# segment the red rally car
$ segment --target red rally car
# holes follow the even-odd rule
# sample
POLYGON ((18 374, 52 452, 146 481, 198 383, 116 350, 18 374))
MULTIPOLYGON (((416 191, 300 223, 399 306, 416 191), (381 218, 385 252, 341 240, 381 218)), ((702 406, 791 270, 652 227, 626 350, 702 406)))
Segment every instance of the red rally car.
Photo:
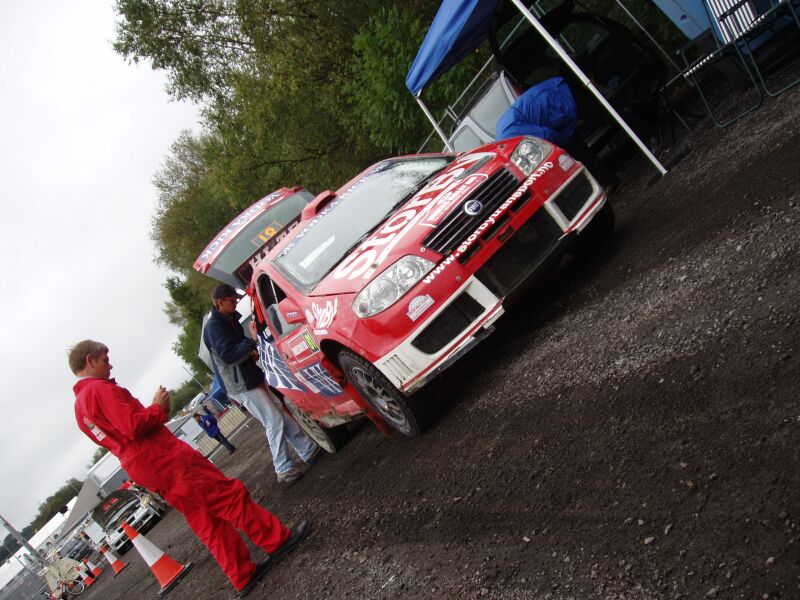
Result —
MULTIPOLYGON (((490 333, 511 295, 557 264, 572 241, 582 244, 611 232, 615 220, 603 190, 582 165, 556 146, 537 138, 519 137, 483 146, 461 155, 429 154, 386 159, 362 172, 336 192, 323 192, 300 210, 300 222, 282 230, 282 238, 272 248, 253 254, 239 253, 247 265, 239 273, 251 275, 247 292, 253 299, 256 318, 263 332, 262 359, 271 386, 279 391, 301 426, 330 451, 330 429, 366 413, 377 423, 385 422, 408 436, 420 433, 420 418, 412 394, 490 333)), ((194 268, 210 270, 199 258, 194 268)))
POLYGON ((557 264, 572 242, 587 245, 611 232, 615 217, 602 189, 584 167, 559 148, 538 138, 518 137, 481 147, 460 155, 430 154, 387 159, 370 167, 335 192, 326 191, 315 198, 303 188, 284 188, 259 201, 227 225, 198 257, 194 269, 248 291, 260 333, 261 357, 269 385, 282 395, 287 408, 308 434, 331 452, 335 450, 336 428, 365 414, 386 431, 386 424, 409 436, 420 432, 418 406, 410 395, 490 333, 512 295, 557 264))

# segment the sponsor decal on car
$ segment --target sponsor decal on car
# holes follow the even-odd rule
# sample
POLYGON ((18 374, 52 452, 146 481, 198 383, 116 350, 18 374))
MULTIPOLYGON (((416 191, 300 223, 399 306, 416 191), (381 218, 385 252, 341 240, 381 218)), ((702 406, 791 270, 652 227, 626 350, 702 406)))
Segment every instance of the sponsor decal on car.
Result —
POLYGON ((427 276, 423 278, 423 282, 428 284, 434 281, 439 274, 446 270, 449 265, 468 250, 477 239, 481 236, 484 231, 496 223, 498 218, 523 195, 530 186, 547 172, 553 168, 553 163, 549 161, 539 166, 492 214, 477 227, 473 233, 469 236, 447 257, 440 262, 427 276))
POLYGON ((259 353, 262 365, 265 372, 267 383, 274 388, 279 389, 306 391, 306 388, 296 378, 294 374, 280 355, 271 339, 264 332, 258 335, 259 353))
POLYGON ((315 340, 308 330, 304 330, 303 332, 289 341, 290 350, 297 360, 301 362, 320 352, 320 350, 315 340))
POLYGON ((424 295, 420 296, 417 296, 409 302, 407 310, 407 315, 412 321, 416 321, 428 308, 434 304, 434 301, 432 297, 428 295, 424 295))
POLYGON ((280 355, 271 339, 266 334, 260 334, 258 338, 260 359, 265 372, 267 382, 271 387, 282 390, 318 393, 326 397, 333 397, 343 393, 343 389, 320 361, 302 369, 296 373, 292 371, 280 355))
POLYGON ((469 216, 474 216, 478 215, 482 211, 484 206, 482 202, 473 199, 465 203, 463 209, 465 213, 469 216))
POLYGON ((311 310, 306 309, 305 313, 307 321, 314 329, 314 333, 318 335, 323 335, 327 334, 327 329, 333 321, 337 313, 338 307, 338 297, 332 301, 328 299, 322 307, 315 302, 311 304, 311 310))
POLYGON ((257 215, 261 213, 266 206, 282 194, 281 192, 274 192, 257 202, 241 214, 233 221, 209 244, 200 256, 198 260, 205 262, 209 259, 222 244, 231 236, 239 231, 257 215))
POLYGON ((459 182, 454 180, 451 184, 451 188, 444 191, 437 197, 435 202, 431 206, 426 216, 421 223, 421 226, 429 227, 433 228, 456 205, 462 201, 464 197, 479 185, 480 181, 489 177, 485 174, 471 175, 459 182))
POLYGON ((277 232, 280 228, 280 223, 274 222, 257 234, 252 240, 252 245, 259 247, 269 241, 277 232))
POLYGON ((320 361, 310 366, 302 369, 298 371, 297 376, 306 386, 311 391, 322 395, 326 397, 332 397, 342 394, 343 390, 339 384, 323 366, 320 361))
POLYGON ((381 266, 395 246, 417 225, 432 227, 460 200, 477 185, 479 181, 487 177, 483 174, 474 174, 461 179, 472 163, 484 159, 483 155, 475 154, 455 162, 446 172, 436 177, 398 211, 389 217, 383 226, 351 253, 333 272, 333 279, 368 279, 381 266))

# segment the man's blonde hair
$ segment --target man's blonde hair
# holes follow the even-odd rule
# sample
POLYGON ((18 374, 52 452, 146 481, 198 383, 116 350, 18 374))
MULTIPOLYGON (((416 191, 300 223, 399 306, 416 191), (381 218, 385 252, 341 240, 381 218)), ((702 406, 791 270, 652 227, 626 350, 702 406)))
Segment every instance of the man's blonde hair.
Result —
POLYGON ((68 351, 68 358, 70 369, 76 375, 86 367, 88 357, 96 358, 109 351, 108 346, 96 341, 87 339, 79 342, 68 351))

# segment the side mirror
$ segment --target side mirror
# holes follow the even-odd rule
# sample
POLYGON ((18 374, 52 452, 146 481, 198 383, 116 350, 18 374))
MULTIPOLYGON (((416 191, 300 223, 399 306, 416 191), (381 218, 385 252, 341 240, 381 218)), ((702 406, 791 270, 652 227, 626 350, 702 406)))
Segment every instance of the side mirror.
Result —
POLYGON ((278 304, 278 308, 281 314, 284 318, 287 324, 297 324, 305 321, 305 317, 302 311, 290 298, 285 298, 278 304))
POLYGON ((301 213, 301 218, 304 220, 314 217, 323 207, 325 205, 337 196, 332 190, 326 190, 325 191, 316 196, 311 202, 304 207, 301 213))

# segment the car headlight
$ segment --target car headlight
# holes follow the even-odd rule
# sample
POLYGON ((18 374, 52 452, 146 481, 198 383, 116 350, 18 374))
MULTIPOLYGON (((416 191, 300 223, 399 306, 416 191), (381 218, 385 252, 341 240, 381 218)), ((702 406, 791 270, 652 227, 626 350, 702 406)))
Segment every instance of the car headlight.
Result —
POLYGON ((525 137, 518 145, 512 154, 510 159, 526 176, 530 175, 533 171, 553 150, 553 146, 544 140, 537 138, 525 137))
POLYGON ((396 302, 434 267, 434 263, 426 259, 412 255, 403 257, 388 268, 362 290, 356 297, 352 305, 353 310, 359 318, 371 317, 387 309, 396 302))

